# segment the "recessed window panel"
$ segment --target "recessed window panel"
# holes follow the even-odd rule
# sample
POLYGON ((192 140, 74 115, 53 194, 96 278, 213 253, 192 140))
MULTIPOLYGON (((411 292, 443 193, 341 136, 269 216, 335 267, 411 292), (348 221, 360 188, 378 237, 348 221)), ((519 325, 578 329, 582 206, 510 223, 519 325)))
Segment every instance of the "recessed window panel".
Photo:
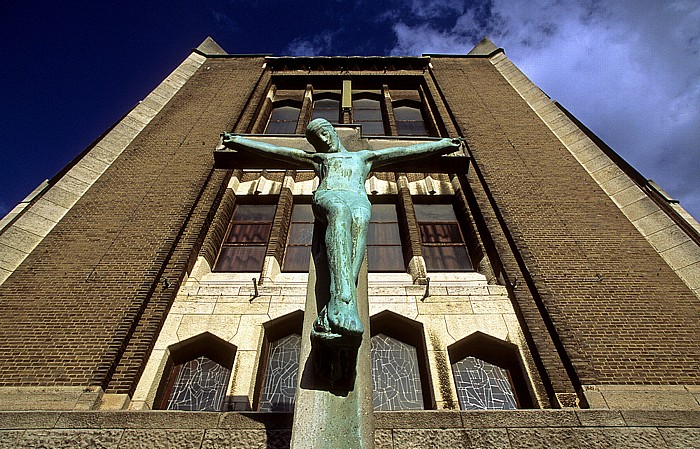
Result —
POLYGON ((384 126, 382 122, 362 122, 362 133, 368 135, 384 135, 385 131, 384 130, 384 126))
POLYGON ((265 377, 261 393, 259 411, 293 411, 298 377, 299 363, 301 344, 301 335, 293 334, 270 343, 265 377))
POLYGON ((422 242, 422 252, 428 271, 469 271, 473 270, 461 228, 452 205, 448 204, 419 204, 413 204, 422 242))
POLYGON ((462 241, 461 233, 458 225, 453 223, 428 223, 420 225, 421 240, 425 243, 461 243, 462 241))
POLYGON ((290 228, 289 239, 288 243, 296 245, 312 245, 314 225, 312 221, 311 223, 299 223, 294 226, 290 228))
POLYGON ((398 106, 394 108, 394 116, 396 123, 398 135, 419 136, 428 136, 428 131, 421 111, 418 107, 408 106, 398 106))
POLYGON ((456 216, 452 204, 427 204, 415 203, 414 207, 416 219, 420 222, 456 222, 456 216))
POLYGON ((231 370, 203 356, 174 367, 171 373, 171 378, 169 382, 171 389, 168 393, 166 409, 171 410, 202 411, 222 411, 231 370))
POLYGON ((437 246, 429 246, 425 245, 422 247, 423 255, 428 271, 469 271, 473 269, 466 249, 463 245, 437 246))
POLYGON ((423 117, 421 112, 418 108, 407 106, 401 106, 397 107, 394 107, 394 115, 396 120, 401 121, 422 121, 423 117))
POLYGON ((509 379, 507 370, 475 357, 469 356, 451 365, 461 409, 466 410, 507 410, 516 409, 517 405, 512 385, 509 379))
POLYGON ((270 233, 271 224, 263 223, 241 223, 233 227, 229 233, 226 241, 232 243, 266 242, 270 233))
POLYGON ((262 269, 266 248, 265 246, 226 246, 221 249, 216 266, 216 271, 229 272, 258 272, 262 269))
POLYGON ((396 410, 422 410, 424 407, 422 390, 416 348, 410 345, 382 334, 377 334, 371 338, 372 373, 373 385, 373 405, 375 410, 391 411, 396 410))
POLYGON ((368 228, 367 243, 369 245, 400 245, 401 242, 398 225, 394 223, 370 223, 368 228))
POLYGON ((311 204, 294 204, 284 260, 283 262, 282 271, 287 272, 308 272, 314 228, 314 216, 311 204))
POLYGON ((233 215, 233 222, 261 222, 272 221, 277 206, 273 204, 252 204, 250 205, 238 205, 233 215))
POLYGON ((259 272, 262 268, 276 207, 272 204, 245 204, 236 206, 213 271, 226 272, 259 272))
POLYGON ((368 227, 367 242, 368 272, 405 272, 404 260, 401 240, 396 209, 396 204, 373 204, 370 222, 368 227))
POLYGON ((289 246, 286 251, 285 255, 283 271, 288 272, 308 272, 311 254, 311 246, 289 246))
POLYGON ((268 134, 294 134, 295 132, 300 113, 300 108, 292 106, 276 106, 272 112, 265 133, 268 134))
POLYGON ((353 122, 362 125, 362 130, 363 134, 372 135, 385 135, 385 130, 380 101, 378 100, 364 98, 366 99, 356 99, 352 101, 353 111, 353 122))
POLYGON ((368 246, 367 248, 368 266, 372 266, 376 269, 369 271, 378 272, 405 272, 403 253, 401 246, 368 246))
POLYGON ((339 117, 340 104, 339 100, 333 99, 319 99, 314 102, 314 106, 311 119, 322 118, 327 120, 332 123, 338 123, 339 117))

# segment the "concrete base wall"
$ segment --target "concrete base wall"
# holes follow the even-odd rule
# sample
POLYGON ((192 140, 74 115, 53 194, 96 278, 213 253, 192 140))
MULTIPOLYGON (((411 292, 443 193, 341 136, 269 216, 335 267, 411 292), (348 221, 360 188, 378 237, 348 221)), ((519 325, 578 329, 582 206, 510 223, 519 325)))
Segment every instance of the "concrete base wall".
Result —
MULTIPOLYGON (((647 448, 677 448, 700 447, 700 412, 695 411, 531 410, 517 411, 427 412, 375 412, 375 443, 377 448, 385 449, 438 447, 461 448, 479 447, 484 448, 576 447, 597 448, 622 447, 647 448)), ((86 447, 113 448, 247 448, 254 447, 287 448, 291 437, 292 415, 288 413, 222 413, 158 411, 144 412, 0 412, 0 447, 27 448, 41 447, 64 448, 86 447)))

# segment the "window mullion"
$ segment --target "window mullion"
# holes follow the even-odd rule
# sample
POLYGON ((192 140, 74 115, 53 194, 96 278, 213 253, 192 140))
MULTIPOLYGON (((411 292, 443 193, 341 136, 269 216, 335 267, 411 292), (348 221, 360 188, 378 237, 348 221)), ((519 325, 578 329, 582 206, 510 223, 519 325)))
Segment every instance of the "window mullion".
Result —
POLYGON ((398 134, 397 128, 394 115, 391 95, 389 90, 388 85, 384 84, 382 87, 383 98, 382 105, 383 115, 385 124, 385 128, 389 130, 388 135, 397 136, 398 134))
POLYGON ((304 134, 307 125, 310 120, 311 115, 313 108, 313 89, 311 84, 307 84, 303 100, 302 105, 299 116, 295 133, 298 134, 304 134))

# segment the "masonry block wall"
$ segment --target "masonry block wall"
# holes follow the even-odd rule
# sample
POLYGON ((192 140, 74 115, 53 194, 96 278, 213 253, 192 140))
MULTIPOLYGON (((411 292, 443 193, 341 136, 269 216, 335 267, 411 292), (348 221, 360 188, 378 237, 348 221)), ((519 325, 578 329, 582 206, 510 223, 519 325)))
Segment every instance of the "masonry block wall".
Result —
MULTIPOLYGON (((699 301, 693 292, 596 181, 487 57, 432 57, 432 69, 424 71, 425 95, 433 99, 446 134, 466 136, 473 163, 468 174, 458 176, 463 213, 474 217, 483 246, 501 283, 499 295, 508 295, 552 405, 574 405, 584 385, 700 385, 699 301), (557 404, 556 395, 569 395, 569 402, 557 404)), ((234 202, 224 194, 232 173, 213 169, 213 152, 222 130, 250 131, 269 87, 272 72, 263 69, 264 57, 207 57, 196 71, 87 190, 10 275, 0 287, 0 386, 96 386, 110 393, 133 394, 175 298, 198 254, 220 204, 229 212, 234 202)), ((219 245, 211 244, 204 251, 212 263, 219 245)), ((279 214, 276 228, 285 227, 289 212, 279 214)), ((420 245, 412 241, 413 256, 420 253, 420 245)), ((280 258, 281 243, 272 256, 280 258)))
MULTIPOLYGON (((489 223, 493 235, 503 234, 516 257, 522 276, 519 288, 529 290, 537 303, 541 317, 555 343, 554 347, 539 346, 539 353, 546 364, 561 358, 575 384, 699 384, 700 343, 697 338, 698 299, 673 271, 516 91, 486 58, 433 58, 434 76, 460 130, 467 139, 474 159, 474 174, 486 194, 480 200, 479 207, 493 211, 499 221, 489 223)), ((542 323, 528 322, 528 327, 541 329, 542 323)))
POLYGON ((214 171, 212 151, 218 141, 220 131, 232 129, 261 74, 262 58, 211 59, 207 60, 83 196, 4 283, 0 291, 0 386, 99 386, 113 392, 130 392, 140 372, 192 255, 201 243, 214 206, 221 196, 226 174, 214 171), (166 278, 171 287, 164 287, 166 278))

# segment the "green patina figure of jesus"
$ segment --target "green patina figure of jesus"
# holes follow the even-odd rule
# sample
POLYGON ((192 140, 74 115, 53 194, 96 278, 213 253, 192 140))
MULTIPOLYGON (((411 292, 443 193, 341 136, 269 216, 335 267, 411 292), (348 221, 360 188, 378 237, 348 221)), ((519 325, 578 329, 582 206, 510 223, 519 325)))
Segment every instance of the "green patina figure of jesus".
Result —
POLYGON ((228 148, 245 151, 272 158, 296 162, 313 168, 320 181, 318 188, 313 195, 312 206, 316 220, 326 226, 322 243, 330 277, 330 298, 314 323, 312 338, 328 341, 360 339, 364 329, 358 314, 356 298, 356 285, 365 253, 366 239, 371 212, 371 206, 365 190, 365 180, 371 170, 400 160, 420 158, 435 154, 447 154, 457 150, 461 143, 459 139, 444 139, 409 146, 351 152, 344 147, 332 125, 324 119, 315 119, 309 123, 306 132, 307 139, 317 151, 313 154, 299 149, 282 147, 248 139, 228 133, 222 133, 223 143, 228 148))

